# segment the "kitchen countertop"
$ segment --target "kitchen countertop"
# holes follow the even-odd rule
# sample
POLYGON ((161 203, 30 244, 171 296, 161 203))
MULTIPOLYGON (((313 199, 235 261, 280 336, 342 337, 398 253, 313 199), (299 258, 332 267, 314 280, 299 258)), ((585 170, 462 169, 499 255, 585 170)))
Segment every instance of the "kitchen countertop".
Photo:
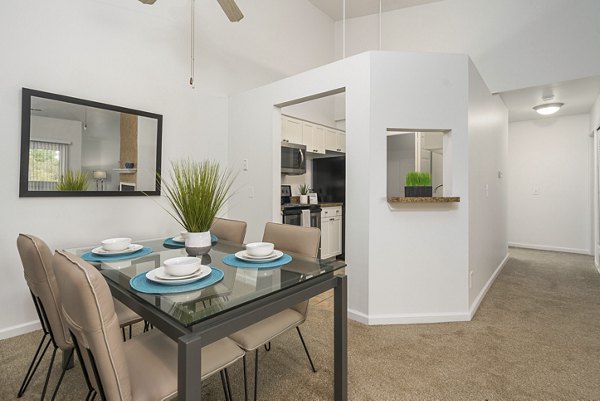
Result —
POLYGON ((343 206, 343 202, 321 202, 317 204, 322 207, 334 207, 343 206))
POLYGON ((460 197, 393 197, 388 200, 389 203, 447 203, 460 202, 460 197))

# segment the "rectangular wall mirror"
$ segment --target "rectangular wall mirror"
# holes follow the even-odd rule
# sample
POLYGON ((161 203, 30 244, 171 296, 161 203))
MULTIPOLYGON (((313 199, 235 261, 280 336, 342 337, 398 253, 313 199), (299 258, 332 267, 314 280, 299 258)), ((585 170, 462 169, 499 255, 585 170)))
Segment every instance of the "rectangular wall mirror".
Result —
POLYGON ((161 166, 162 115, 45 92, 22 88, 22 127, 21 140, 20 197, 63 196, 119 196, 160 195, 160 184, 156 178, 161 166))

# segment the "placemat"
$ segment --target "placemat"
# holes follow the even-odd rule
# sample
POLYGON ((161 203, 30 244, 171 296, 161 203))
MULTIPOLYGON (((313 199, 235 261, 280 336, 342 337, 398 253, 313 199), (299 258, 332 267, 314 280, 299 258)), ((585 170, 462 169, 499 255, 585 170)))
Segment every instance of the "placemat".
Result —
POLYGON ((146 277, 146 271, 135 276, 130 280, 130 284, 133 289, 139 292, 151 294, 166 294, 186 292, 202 289, 210 286, 222 280, 224 276, 223 271, 215 267, 211 266, 212 271, 208 276, 195 282, 178 286, 166 285, 162 285, 149 280, 146 277))
POLYGON ((236 258, 234 254, 230 254, 223 257, 222 262, 228 265, 239 268, 248 268, 263 269, 274 268, 279 267, 291 262, 292 258, 290 255, 284 253, 282 257, 274 261, 265 263, 257 263, 247 262, 236 258))
MULTIPOLYGON (((173 241, 173 237, 169 237, 164 240, 163 245, 167 248, 171 248, 175 249, 180 248, 185 248, 185 244, 180 242, 173 241)), ((218 239, 216 235, 212 234, 211 235, 211 244, 214 245, 218 242, 218 239)))
POLYGON ((143 247, 142 249, 136 252, 128 254, 122 255, 98 255, 91 252, 87 252, 81 255, 82 259, 89 262, 106 262, 133 259, 140 257, 145 256, 153 252, 153 249, 149 247, 143 247))

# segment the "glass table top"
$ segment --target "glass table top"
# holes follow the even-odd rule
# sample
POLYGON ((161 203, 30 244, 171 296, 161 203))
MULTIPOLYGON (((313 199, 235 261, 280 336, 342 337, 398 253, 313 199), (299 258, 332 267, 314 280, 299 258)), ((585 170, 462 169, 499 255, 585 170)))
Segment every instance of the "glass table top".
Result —
MULTIPOLYGON (((227 265, 222 262, 223 257, 244 249, 243 245, 220 240, 212 248, 208 254, 202 257, 203 264, 219 268, 224 273, 224 277, 220 282, 200 290, 171 294, 147 294, 138 292, 131 288, 129 281, 136 275, 160 267, 166 259, 182 256, 187 256, 185 248, 171 249, 163 245, 164 238, 154 240, 134 241, 134 243, 153 248, 153 252, 148 255, 132 259, 110 262, 92 263, 99 268, 106 279, 126 290, 140 300, 149 304, 173 318, 184 326, 189 327, 221 313, 255 300, 294 286, 325 274, 330 274, 346 266, 343 261, 323 261, 287 252, 292 258, 291 262, 280 267, 264 269, 252 268, 238 268, 227 265)), ((96 246, 66 250, 80 256, 96 246)))

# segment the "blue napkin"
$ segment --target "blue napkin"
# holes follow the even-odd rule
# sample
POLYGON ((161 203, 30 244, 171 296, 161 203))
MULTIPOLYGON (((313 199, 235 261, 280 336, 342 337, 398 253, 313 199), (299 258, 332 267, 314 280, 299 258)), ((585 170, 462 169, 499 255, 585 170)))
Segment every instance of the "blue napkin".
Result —
MULTIPOLYGON (((163 245, 164 247, 169 248, 174 248, 172 249, 179 248, 185 248, 185 244, 182 242, 178 242, 173 240, 173 237, 169 237, 164 240, 163 245)), ((217 235, 211 234, 211 244, 214 246, 218 241, 217 235)))
POLYGON ((197 290, 211 286, 223 279, 224 275, 223 271, 215 267, 211 266, 212 271, 208 276, 192 283, 181 285, 164 285, 151 281, 146 278, 146 272, 141 273, 133 277, 130 281, 130 286, 135 290, 139 292, 151 294, 165 294, 187 292, 197 290))
POLYGON ((145 256, 153 252, 153 249, 149 247, 144 247, 138 251, 131 253, 115 255, 98 255, 91 252, 87 252, 81 255, 82 259, 89 262, 106 262, 133 259, 140 257, 145 256))
POLYGON ((291 262, 292 258, 289 254, 283 254, 283 256, 276 260, 271 262, 261 263, 257 263, 247 262, 237 258, 234 254, 230 254, 223 257, 222 262, 228 265, 239 268, 246 268, 263 269, 274 268, 279 267, 291 262))

